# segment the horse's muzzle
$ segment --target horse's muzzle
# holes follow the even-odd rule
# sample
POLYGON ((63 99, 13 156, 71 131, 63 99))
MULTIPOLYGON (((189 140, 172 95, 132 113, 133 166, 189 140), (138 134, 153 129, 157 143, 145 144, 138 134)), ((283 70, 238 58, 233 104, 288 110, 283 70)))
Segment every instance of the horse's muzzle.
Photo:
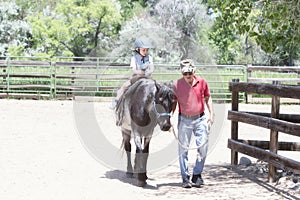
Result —
POLYGON ((169 123, 165 123, 167 124, 164 124, 160 127, 162 131, 169 131, 170 127, 171 129, 171 124, 169 123))

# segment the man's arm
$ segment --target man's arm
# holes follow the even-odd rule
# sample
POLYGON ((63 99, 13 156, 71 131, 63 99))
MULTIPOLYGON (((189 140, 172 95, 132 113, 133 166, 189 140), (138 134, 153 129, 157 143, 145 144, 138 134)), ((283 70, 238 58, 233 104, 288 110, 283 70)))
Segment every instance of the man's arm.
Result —
POLYGON ((174 102, 172 106, 172 110, 171 112, 173 115, 176 109, 177 104, 177 100, 174 100, 174 102))
POLYGON ((208 123, 209 123, 213 124, 214 120, 214 112, 212 102, 212 100, 210 96, 206 96, 208 97, 205 97, 205 102, 207 107, 210 114, 209 118, 208 119, 208 123))

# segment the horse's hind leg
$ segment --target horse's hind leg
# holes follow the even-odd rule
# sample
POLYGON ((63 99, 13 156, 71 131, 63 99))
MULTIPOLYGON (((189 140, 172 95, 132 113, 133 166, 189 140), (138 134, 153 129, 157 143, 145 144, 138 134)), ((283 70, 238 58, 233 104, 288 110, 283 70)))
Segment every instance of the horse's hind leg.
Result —
POLYGON ((123 140, 124 148, 126 152, 127 160, 127 167, 126 176, 130 178, 134 177, 133 176, 133 169, 131 161, 131 142, 130 144, 131 136, 131 132, 128 130, 122 130, 122 134, 123 140))

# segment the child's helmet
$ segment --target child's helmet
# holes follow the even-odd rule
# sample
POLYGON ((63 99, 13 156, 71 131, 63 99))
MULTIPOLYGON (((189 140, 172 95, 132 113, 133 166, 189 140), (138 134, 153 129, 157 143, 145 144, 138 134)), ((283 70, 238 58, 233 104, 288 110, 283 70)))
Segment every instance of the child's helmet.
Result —
POLYGON ((152 48, 152 44, 151 43, 148 39, 149 38, 143 37, 138 38, 136 39, 134 45, 135 43, 135 48, 152 48))

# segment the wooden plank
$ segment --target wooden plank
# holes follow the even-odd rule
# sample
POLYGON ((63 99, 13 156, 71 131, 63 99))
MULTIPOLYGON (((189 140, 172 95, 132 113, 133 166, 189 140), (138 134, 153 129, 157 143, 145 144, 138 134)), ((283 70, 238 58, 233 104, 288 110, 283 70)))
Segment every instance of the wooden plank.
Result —
MULTIPOLYGON (((248 100, 247 103, 271 103, 271 98, 265 97, 266 98, 262 97, 252 97, 252 95, 248 94, 247 97, 248 97, 247 100, 248 100)), ((288 98, 279 98, 281 99, 281 103, 296 104, 300 104, 300 99, 288 98)))
POLYGON ((11 66, 22 66, 20 67, 25 66, 23 67, 30 66, 45 66, 49 67, 50 66, 50 62, 40 61, 19 61, 11 60, 6 63, 9 64, 11 66))
MULTIPOLYGON (((278 119, 291 122, 296 123, 300 123, 300 115, 296 114, 279 114, 278 119)), ((246 113, 262 116, 267 117, 271 117, 271 114, 270 113, 256 112, 250 112, 246 111, 245 113, 246 113)))
POLYGON ((50 89, 50 85, 46 85, 34 84, 25 84, 23 85, 9 85, 9 88, 12 89, 24 89, 37 88, 41 88, 50 89))
POLYGON ((264 94, 273 96, 277 96, 289 98, 293 98, 300 99, 300 86, 292 85, 278 85, 259 83, 261 84, 256 83, 233 82, 229 83, 229 90, 232 91, 246 92, 249 93, 264 94))
POLYGON ((6 60, 0 60, 0 63, 1 67, 4 66, 5 68, 7 64, 6 60))
POLYGON ((104 66, 121 67, 125 67, 130 68, 130 65, 127 63, 106 63, 94 61, 58 61, 54 63, 56 64, 55 65, 59 67, 59 66, 72 67, 93 67, 104 66))
POLYGON ((286 66, 282 67, 270 66, 248 66, 247 69, 249 71, 269 71, 286 72, 300 72, 300 67, 290 67, 286 66))
POLYGON ((9 77, 13 77, 24 78, 51 78, 51 75, 49 74, 9 74, 9 77))
POLYGON ((121 87, 117 86, 82 86, 66 85, 56 85, 55 89, 65 89, 77 91, 83 91, 98 92, 97 89, 100 91, 103 90, 112 91, 117 90, 121 87))
POLYGON ((248 82, 251 83, 257 83, 270 82, 274 81, 287 82, 293 82, 297 83, 300 82, 300 78, 248 78, 248 82))
MULTIPOLYGON (((278 150, 283 151, 300 151, 300 142, 278 142, 278 150)), ((253 146, 255 146, 255 147, 267 150, 270 148, 270 142, 268 141, 250 140, 248 140, 240 139, 236 141, 253 146)))
POLYGON ((106 74, 108 75, 100 74, 57 74, 56 73, 55 78, 64 78, 69 79, 73 78, 78 79, 93 79, 104 80, 108 80, 113 79, 113 80, 117 79, 124 80, 129 79, 131 75, 124 74, 126 75, 118 74, 106 74))
POLYGON ((73 79, 96 79, 97 75, 93 74, 57 74, 56 73, 55 78, 73 79))
POLYGON ((125 80, 130 78, 132 76, 129 74, 101 74, 103 75, 99 75, 99 79, 105 80, 114 79, 112 80, 117 79, 125 80))
POLYGON ((274 130, 288 134, 300 137, 300 124, 298 124, 281 120, 277 119, 270 118, 256 115, 243 112, 232 111, 228 111, 228 119, 234 121, 241 122, 265 128, 274 130))
POLYGON ((228 139, 228 148, 229 148, 236 151, 264 161, 269 163, 276 167, 284 170, 290 172, 290 171, 296 173, 296 174, 300 174, 300 162, 290 159, 262 149, 246 144, 230 139, 228 139))
MULTIPOLYGON (((296 123, 300 123, 300 115, 298 114, 279 114, 278 119, 291 122, 296 123)), ((258 112, 253 112, 245 111, 245 113, 249 113, 250 114, 262 116, 267 117, 271 117, 271 114, 270 113, 258 112)))
POLYGON ((0 93, 0 97, 7 98, 7 97, 20 98, 35 99, 40 99, 42 97, 44 99, 50 99, 50 94, 35 94, 29 93, 31 94, 21 93, 0 93))

